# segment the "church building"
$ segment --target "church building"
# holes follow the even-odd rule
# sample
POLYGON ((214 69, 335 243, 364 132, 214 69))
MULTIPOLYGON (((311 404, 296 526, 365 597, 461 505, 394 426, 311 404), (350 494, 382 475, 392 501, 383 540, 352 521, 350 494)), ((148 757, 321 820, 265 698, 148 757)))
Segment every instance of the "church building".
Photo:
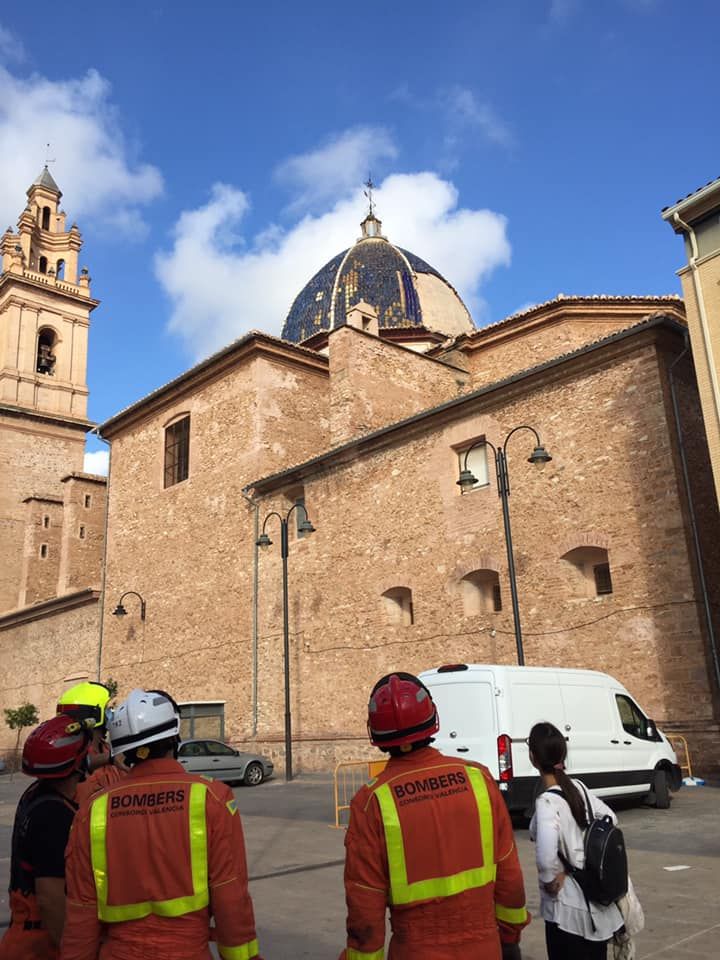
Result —
MULTIPOLYGON (((107 420, 99 430, 112 447, 102 625, 93 642, 62 654, 62 673, 116 678, 122 693, 137 684, 168 689, 181 704, 184 736, 216 737, 281 758, 284 726, 283 543, 287 547, 290 698, 296 768, 328 769, 340 759, 368 756, 365 713, 369 689, 381 675, 399 669, 417 672, 449 662, 516 663, 517 651, 502 508, 497 485, 496 450, 506 453, 519 616, 526 664, 596 668, 619 678, 660 726, 687 736, 698 769, 717 769, 720 700, 715 641, 720 609, 720 526, 682 302, 678 296, 561 296, 479 329, 451 283, 418 254, 396 247, 371 208, 357 241, 318 270, 291 304, 280 339, 254 330, 107 420)), ((50 648, 38 653, 37 670, 50 669, 50 648)))

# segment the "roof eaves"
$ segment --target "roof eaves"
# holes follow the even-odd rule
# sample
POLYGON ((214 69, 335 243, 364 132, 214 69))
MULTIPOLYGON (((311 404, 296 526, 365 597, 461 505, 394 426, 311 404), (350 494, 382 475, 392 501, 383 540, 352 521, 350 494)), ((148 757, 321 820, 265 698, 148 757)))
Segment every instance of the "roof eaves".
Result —
POLYGON ((661 214, 664 220, 669 220, 675 212, 679 213, 687 206, 704 198, 706 194, 710 194, 716 189, 720 188, 720 176, 710 181, 706 184, 689 193, 685 197, 678 199, 675 203, 662 208, 661 214))
POLYGON ((391 434, 443 412, 455 409, 504 388, 556 367, 568 361, 590 353, 605 346, 621 341, 648 329, 665 326, 679 333, 685 328, 672 317, 655 314, 647 319, 571 351, 487 385, 473 392, 467 393, 371 432, 354 438, 313 458, 247 484, 243 491, 256 490, 264 485, 270 488, 278 485, 278 481, 291 477, 301 471, 318 467, 344 452, 391 434))
POLYGON ((261 343, 268 342, 287 349, 289 353, 297 353, 326 366, 328 362, 327 357, 313 350, 257 330, 251 331, 217 351, 143 397, 124 408, 101 424, 99 428, 100 435, 130 414, 164 395, 212 367, 254 341, 261 343))

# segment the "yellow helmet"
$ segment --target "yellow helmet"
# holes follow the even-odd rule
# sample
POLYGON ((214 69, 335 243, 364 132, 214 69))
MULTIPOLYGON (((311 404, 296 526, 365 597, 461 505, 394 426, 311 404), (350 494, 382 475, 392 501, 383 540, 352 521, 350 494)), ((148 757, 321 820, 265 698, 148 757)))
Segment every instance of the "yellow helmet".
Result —
POLYGON ((96 726, 104 726, 106 721, 105 710, 110 698, 110 691, 103 683, 92 681, 86 681, 77 684, 68 689, 59 697, 56 714, 70 715, 74 720, 94 720, 96 726))

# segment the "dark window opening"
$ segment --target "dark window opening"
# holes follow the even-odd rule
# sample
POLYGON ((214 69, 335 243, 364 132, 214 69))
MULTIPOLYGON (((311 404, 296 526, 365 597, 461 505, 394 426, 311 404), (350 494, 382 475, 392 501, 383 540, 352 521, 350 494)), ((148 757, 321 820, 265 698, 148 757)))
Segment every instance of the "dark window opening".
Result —
POLYGON ((397 587, 386 591, 382 595, 383 604, 387 621, 392 624, 408 626, 414 624, 414 614, 412 592, 410 588, 402 587, 397 587))
POLYGON ((593 572, 595 583, 596 593, 598 596, 612 594, 613 588, 609 563, 605 562, 593 566, 593 572))
POLYGON ((87 494, 84 497, 84 506, 86 509, 91 507, 91 495, 87 494))
POLYGON ((50 520, 49 516, 44 516, 43 519, 43 526, 45 529, 49 528, 50 524, 50 520))
POLYGON ((41 374, 48 375, 53 375, 55 367, 56 359, 54 351, 56 340, 54 332, 48 329, 42 329, 38 335, 38 341, 36 363, 36 371, 41 374))
POLYGON ((48 264, 47 257, 41 256, 39 259, 39 272, 43 274, 47 274, 48 264))
POLYGON ((493 585, 492 596, 493 594, 493 608, 494 612, 502 612, 502 598, 500 586, 499 582, 493 585))
POLYGON ((50 222, 51 212, 50 208, 46 206, 42 210, 42 216, 41 225, 43 230, 50 230, 50 222))
POLYGON ((56 270, 56 276, 58 280, 63 280, 65 276, 65 260, 61 259, 57 261, 56 270))
POLYGON ((166 488, 186 480, 189 474, 189 437, 190 417, 186 416, 167 427, 165 433, 164 484, 166 488))
POLYGON ((85 539, 86 533, 85 528, 82 524, 79 528, 79 539, 85 539))
POLYGON ((42 559, 46 559, 48 555, 48 545, 46 544, 41 544, 40 549, 40 558, 42 559))

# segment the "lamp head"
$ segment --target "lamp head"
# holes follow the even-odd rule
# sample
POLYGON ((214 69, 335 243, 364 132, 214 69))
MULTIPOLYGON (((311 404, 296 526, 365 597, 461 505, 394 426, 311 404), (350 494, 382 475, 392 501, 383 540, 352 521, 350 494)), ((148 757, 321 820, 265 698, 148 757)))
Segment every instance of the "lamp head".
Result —
POLYGON ((304 534, 310 534, 315 532, 315 528, 307 516, 299 522, 298 527, 298 532, 304 534))
POLYGON ((542 444, 538 444, 534 449, 532 455, 528 458, 528 462, 535 465, 539 468, 543 468, 545 464, 551 461, 552 457, 546 450, 542 444))
POLYGON ((272 542, 267 534, 264 532, 257 538, 256 545, 261 548, 266 548, 271 546, 272 542))
POLYGON ((122 603, 118 603, 118 604, 112 613, 113 616, 122 617, 128 613, 122 603))
POLYGON ((456 482, 461 488, 462 492, 470 490, 478 483, 477 479, 469 469, 465 468, 460 471, 459 478, 456 482))

